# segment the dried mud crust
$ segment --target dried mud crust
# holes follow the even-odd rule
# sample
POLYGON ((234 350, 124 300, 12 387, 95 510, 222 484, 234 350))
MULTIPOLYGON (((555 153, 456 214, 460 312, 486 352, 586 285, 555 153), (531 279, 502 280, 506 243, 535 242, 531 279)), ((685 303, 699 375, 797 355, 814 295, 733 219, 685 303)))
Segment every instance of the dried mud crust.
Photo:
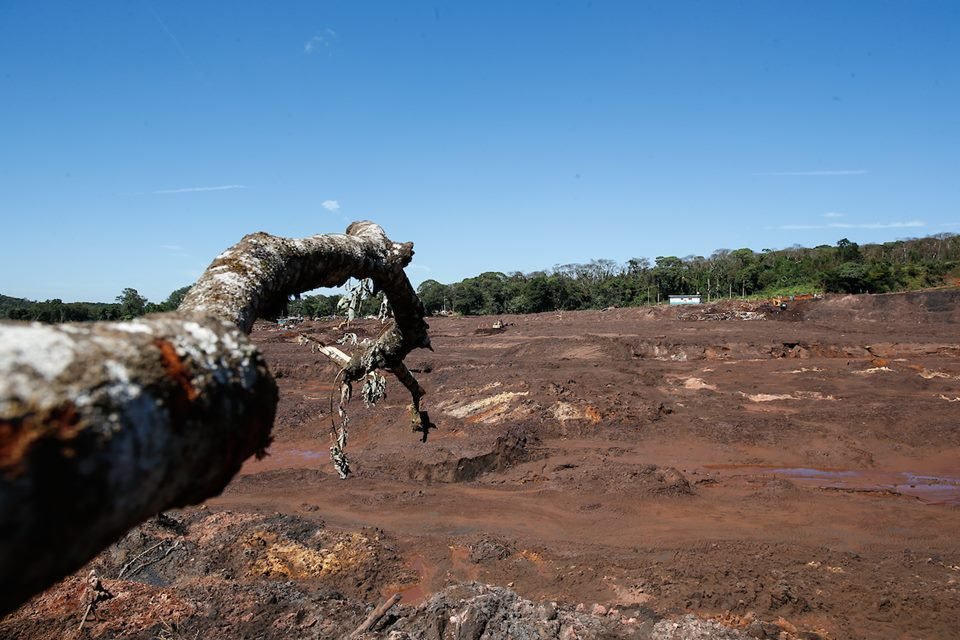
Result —
POLYGON ((384 533, 373 529, 342 531, 328 529, 322 521, 278 513, 271 515, 225 511, 196 510, 163 516, 139 526, 92 562, 86 569, 40 596, 0 622, 0 638, 63 638, 73 629, 81 638, 278 637, 309 635, 315 637, 339 637, 342 623, 363 619, 366 600, 377 597, 377 588, 385 582, 402 582, 407 573, 384 533), (91 568, 98 574, 111 596, 97 604, 80 629, 88 594, 84 577, 91 568))
MULTIPOLYGON (((434 352, 412 352, 407 362, 427 391, 425 405, 437 426, 425 442, 410 430, 406 394, 390 379, 387 398, 374 410, 350 404, 352 479, 340 482, 329 464, 329 393, 336 370, 295 340, 301 330, 331 345, 344 332, 333 323, 307 322, 293 330, 260 323, 253 334, 282 390, 274 441, 267 459, 250 462, 209 509, 174 513, 185 533, 149 521, 92 563, 113 594, 84 625, 84 637, 339 637, 355 628, 377 604, 398 591, 403 599, 364 637, 375 638, 559 637, 720 638, 957 638, 956 611, 960 610, 960 399, 957 293, 948 291, 900 296, 847 296, 788 304, 787 314, 743 321, 737 314, 758 309, 723 302, 699 320, 680 319, 676 309, 623 309, 529 316, 430 319, 434 352), (162 540, 168 541, 143 557, 150 561, 182 539, 179 547, 154 564, 116 581, 124 565, 162 540)), ((50 638, 73 634, 83 613, 85 569, 0 623, 0 637, 50 638)), ((360 320, 349 328, 361 339, 378 334, 380 323, 360 320)))

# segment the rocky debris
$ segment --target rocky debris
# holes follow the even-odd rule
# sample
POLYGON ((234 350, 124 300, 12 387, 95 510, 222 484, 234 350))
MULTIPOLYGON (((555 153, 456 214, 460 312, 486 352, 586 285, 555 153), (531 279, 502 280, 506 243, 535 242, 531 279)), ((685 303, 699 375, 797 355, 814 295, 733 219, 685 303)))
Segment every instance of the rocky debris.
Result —
POLYGON ((412 611, 406 611, 378 635, 393 640, 498 640, 505 638, 517 640, 627 639, 650 640, 736 640, 748 637, 739 632, 717 623, 688 615, 676 620, 658 620, 626 617, 618 610, 595 604, 589 612, 550 602, 538 603, 522 598, 510 589, 473 582, 449 587, 412 611))
POLYGON ((495 538, 486 537, 469 546, 470 551, 469 555, 470 561, 477 564, 499 560, 502 560, 510 556, 515 550, 513 546, 508 542, 495 538))
POLYGON ((501 321, 497 320, 490 326, 478 327, 474 332, 475 335, 484 336, 495 335, 503 333, 506 329, 506 325, 501 321))
POLYGON ((678 313, 678 319, 685 321, 713 321, 732 320, 749 321, 762 320, 766 319, 766 314, 758 311, 751 311, 731 310, 729 311, 712 312, 706 311, 682 313, 678 313))
POLYGON ((698 618, 691 613, 677 620, 663 620, 655 624, 650 635, 650 640, 738 640, 748 638, 742 633, 712 621, 698 618))

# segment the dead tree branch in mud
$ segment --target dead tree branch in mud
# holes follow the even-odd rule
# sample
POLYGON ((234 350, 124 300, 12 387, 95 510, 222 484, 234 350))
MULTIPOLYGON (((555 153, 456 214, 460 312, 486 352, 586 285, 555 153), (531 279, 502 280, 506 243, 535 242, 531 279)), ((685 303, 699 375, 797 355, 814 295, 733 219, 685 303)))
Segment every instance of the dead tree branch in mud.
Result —
POLYGON ((316 288, 340 286, 350 277, 369 278, 391 303, 395 318, 376 341, 341 364, 343 379, 357 381, 374 369, 390 369, 412 393, 414 422, 429 424, 419 405, 423 392, 402 362, 411 349, 430 347, 423 307, 403 270, 413 256, 412 243, 393 243, 378 225, 367 221, 351 223, 345 234, 318 235, 302 239, 279 238, 263 233, 250 234, 215 258, 174 313, 155 314, 132 322, 55 325, 0 323, 0 573, 5 579, 0 595, 0 614, 7 613, 30 596, 75 570, 132 527, 162 510, 198 503, 221 492, 246 458, 266 452, 276 408, 278 390, 261 354, 246 337, 256 318, 280 309, 290 295, 316 288))
POLYGON ((98 603, 110 599, 115 596, 105 588, 95 570, 91 570, 88 574, 85 593, 86 607, 77 631, 78 636, 89 616, 92 612, 96 618, 95 610, 98 603))
POLYGON ((351 633, 344 640, 351 640, 360 636, 373 628, 401 599, 401 595, 396 593, 375 608, 361 624, 351 633))

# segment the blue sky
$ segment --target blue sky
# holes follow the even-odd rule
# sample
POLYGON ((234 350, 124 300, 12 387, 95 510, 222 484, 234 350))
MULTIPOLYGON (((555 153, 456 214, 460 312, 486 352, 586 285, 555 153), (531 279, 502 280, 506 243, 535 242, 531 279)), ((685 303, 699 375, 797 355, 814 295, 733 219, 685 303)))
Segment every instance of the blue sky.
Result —
POLYGON ((846 238, 863 243, 960 231, 960 1, 938 0, 821 2, 809 0, 372 2, 358 0, 265 3, 137 0, 92 3, 4 0, 0 2, 0 209, 4 241, 0 293, 37 299, 110 301, 128 286, 157 301, 194 280, 215 255, 250 231, 296 236, 342 231, 351 219, 375 219, 393 239, 417 243, 410 279, 451 282, 486 271, 530 271, 599 258, 707 255, 717 248, 812 246, 846 238))

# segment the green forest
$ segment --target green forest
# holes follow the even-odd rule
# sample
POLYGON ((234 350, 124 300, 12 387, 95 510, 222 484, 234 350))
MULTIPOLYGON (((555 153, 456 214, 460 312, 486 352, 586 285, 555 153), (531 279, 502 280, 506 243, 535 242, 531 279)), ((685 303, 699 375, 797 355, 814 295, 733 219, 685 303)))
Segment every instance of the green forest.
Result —
POLYGON ((529 274, 489 272, 448 285, 428 279, 417 290, 429 314, 445 311, 468 314, 533 313, 537 312, 646 305, 666 301, 668 295, 700 293, 706 302, 729 297, 769 297, 816 292, 857 293, 880 293, 956 284, 960 271, 960 234, 939 234, 931 237, 861 245, 843 238, 834 245, 755 251, 750 249, 718 250, 709 256, 659 256, 654 259, 636 258, 621 264, 611 260, 594 260, 585 264, 568 264, 529 274))
MULTIPOLYGON (((770 297, 818 292, 833 293, 880 293, 960 284, 960 234, 940 234, 929 237, 861 245, 843 238, 834 245, 823 245, 811 248, 796 246, 782 250, 720 249, 707 256, 633 258, 623 264, 602 258, 583 264, 558 265, 552 269, 530 273, 487 272, 449 285, 427 279, 417 289, 429 314, 448 312, 469 315, 487 315, 634 306, 665 302, 668 295, 700 293, 706 302, 723 298, 770 297)), ((189 289, 189 285, 173 291, 162 303, 149 302, 133 288, 125 288, 112 303, 70 302, 54 299, 40 302, 0 295, 0 318, 52 322, 130 319, 147 313, 174 310, 189 289)), ((287 314, 308 317, 335 316, 341 296, 337 295, 307 295, 289 302, 287 314)), ((362 315, 376 314, 380 302, 373 297, 361 310, 362 315)))

